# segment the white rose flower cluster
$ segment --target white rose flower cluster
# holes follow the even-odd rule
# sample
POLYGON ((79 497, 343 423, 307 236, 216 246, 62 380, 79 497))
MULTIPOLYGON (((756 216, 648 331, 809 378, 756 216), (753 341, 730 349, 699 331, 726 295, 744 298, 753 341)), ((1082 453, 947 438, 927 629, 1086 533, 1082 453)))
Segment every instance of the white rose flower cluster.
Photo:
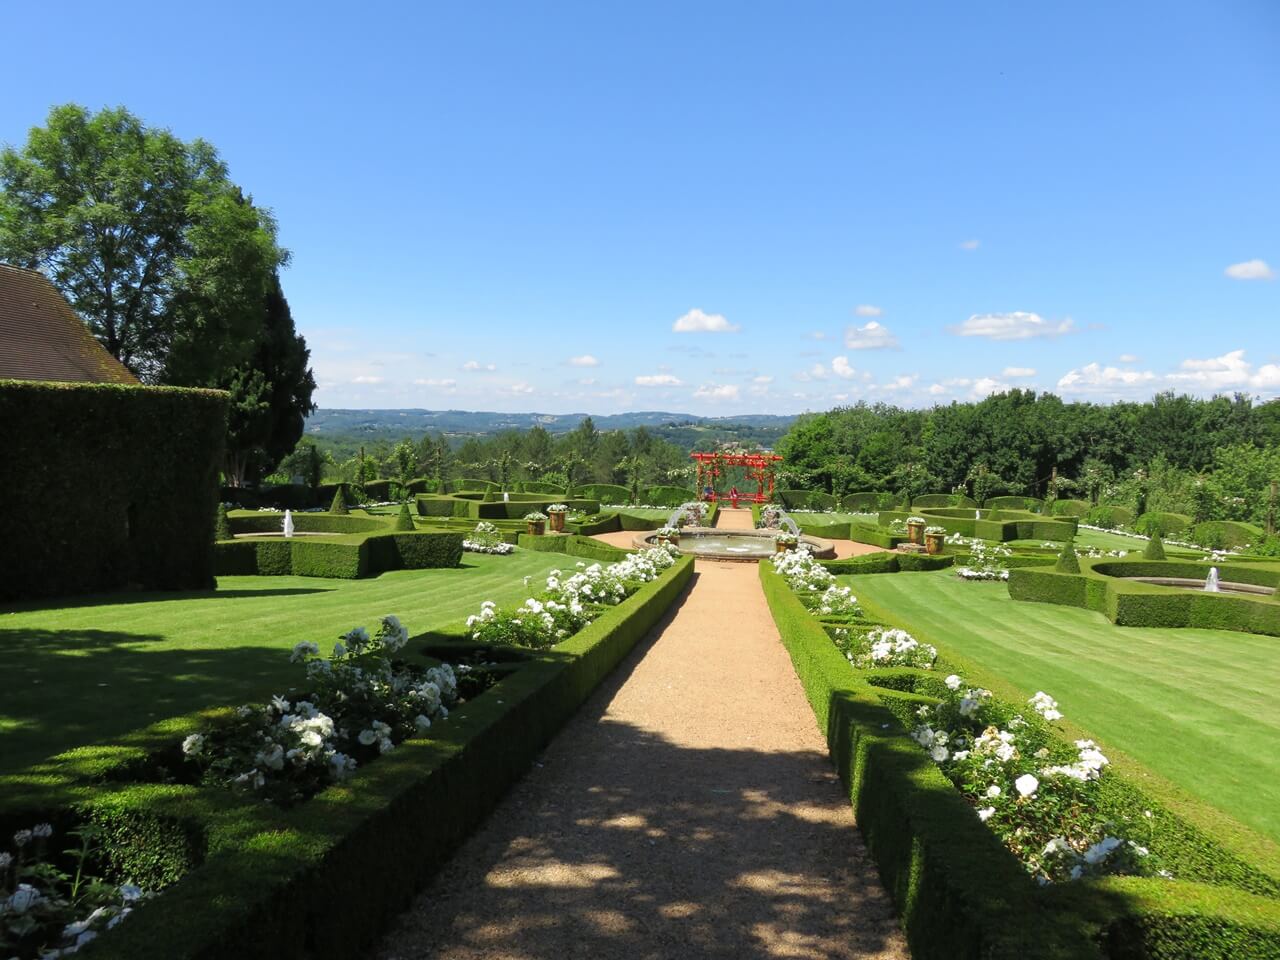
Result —
POLYGON ((479 612, 468 617, 466 623, 471 640, 481 643, 513 644, 535 648, 552 646, 580 630, 594 619, 600 607, 618 604, 634 591, 634 585, 654 580, 674 563, 679 552, 665 544, 648 550, 630 554, 622 560, 608 565, 579 563, 575 572, 567 576, 560 570, 551 570, 541 592, 514 609, 500 610, 492 600, 483 601, 479 612))
POLYGON ((382 617, 375 635, 360 626, 339 637, 330 658, 318 658, 318 645, 305 641, 294 646, 289 660, 305 664, 306 686, 288 695, 273 696, 265 705, 246 705, 236 710, 234 719, 189 735, 182 742, 183 755, 201 768, 205 781, 261 792, 270 800, 287 805, 304 799, 330 783, 346 778, 362 763, 393 750, 398 743, 427 730, 434 721, 444 719, 458 698, 456 673, 447 663, 424 670, 393 665, 390 657, 404 649, 410 637, 407 629, 394 615, 382 617))
POLYGON ((836 584, 836 578, 828 569, 815 559, 807 547, 802 546, 798 549, 776 554, 769 560, 777 573, 784 577, 794 591, 823 591, 836 584))
MULTIPOLYGON (((131 914, 139 902, 152 895, 131 884, 115 885, 85 875, 78 878, 79 886, 51 860, 46 843, 55 832, 49 823, 40 823, 28 829, 18 830, 13 836, 13 852, 0 850, 0 955, 18 955, 33 943, 43 944, 38 960, 72 956, 106 930, 114 928, 131 914)), ((87 857, 97 851, 90 833, 80 833, 80 851, 87 857)))
MULTIPOLYGON (((922 706, 916 712, 919 722, 910 735, 975 806, 978 818, 997 834, 1041 884, 1107 873, 1151 873, 1155 870, 1142 862, 1150 854, 1145 848, 1109 834, 1115 828, 1099 809, 1096 786, 1109 762, 1092 740, 1076 740, 1072 757, 1045 727, 999 709, 990 691, 971 687, 956 673, 943 680, 948 695, 936 706, 922 706)), ((1040 690, 1027 702, 1044 723, 1062 719, 1056 700, 1040 690)))
POLYGON ((907 631, 893 628, 877 627, 867 632, 857 643, 846 652, 846 658, 858 668, 881 667, 908 667, 927 670, 932 668, 937 656, 936 648, 928 644, 922 644, 907 631))
POLYGON ((463 539, 463 551, 495 555, 508 555, 514 551, 514 546, 504 541, 500 532, 496 526, 491 523, 483 521, 478 523, 475 529, 463 539))

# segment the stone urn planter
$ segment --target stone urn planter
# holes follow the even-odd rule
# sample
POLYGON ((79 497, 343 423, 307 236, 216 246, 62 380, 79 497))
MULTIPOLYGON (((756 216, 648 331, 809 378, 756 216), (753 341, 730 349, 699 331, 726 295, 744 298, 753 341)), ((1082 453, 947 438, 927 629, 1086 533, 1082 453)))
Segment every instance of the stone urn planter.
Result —
POLYGON ((775 540, 775 553, 782 553, 796 549, 798 545, 798 538, 793 535, 780 535, 775 540))
POLYGON ((525 515, 524 519, 527 524, 528 534, 536 536, 540 536, 544 534, 547 520, 547 515, 540 512, 533 512, 525 515))
POLYGON ((558 509, 554 506, 547 509, 550 529, 553 533, 563 533, 567 509, 558 509))
POLYGON ((909 542, 919 545, 923 543, 924 533, 926 524, 923 519, 915 518, 909 518, 907 522, 907 529, 909 542))
POLYGON ((942 553, 945 539, 945 532, 930 532, 926 531, 924 535, 924 541, 926 549, 926 553, 930 555, 938 555, 942 553))

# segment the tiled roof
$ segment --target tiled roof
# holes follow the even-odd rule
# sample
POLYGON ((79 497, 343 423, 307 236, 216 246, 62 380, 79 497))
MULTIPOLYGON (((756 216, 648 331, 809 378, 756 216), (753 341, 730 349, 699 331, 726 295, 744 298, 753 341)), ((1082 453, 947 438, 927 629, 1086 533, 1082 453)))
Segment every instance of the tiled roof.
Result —
POLYGON ((15 379, 49 381, 77 381, 136 384, 138 380, 98 342, 67 301, 44 275, 34 271, 0 264, 0 379, 15 379))

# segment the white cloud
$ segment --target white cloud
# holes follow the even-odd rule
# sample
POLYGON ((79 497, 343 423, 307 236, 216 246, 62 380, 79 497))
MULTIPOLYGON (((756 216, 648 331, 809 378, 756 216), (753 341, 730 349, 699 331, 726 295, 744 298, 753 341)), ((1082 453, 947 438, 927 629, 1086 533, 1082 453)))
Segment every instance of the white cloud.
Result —
POLYGON ((1020 340, 1041 337, 1052 338, 1073 332, 1074 322, 1069 318, 1055 324, 1034 313, 1017 311, 1006 313, 993 313, 973 315, 961 324, 950 329, 955 335, 983 337, 998 341, 1020 340))
POLYGON ((977 239, 970 239, 960 243, 959 248, 965 251, 973 251, 978 249, 980 245, 980 241, 977 239))
POLYGON ((518 381, 509 385, 508 391, 515 395, 525 395, 535 392, 535 388, 526 382, 522 381, 518 381))
POLYGON ((996 393, 1004 392, 1009 390, 1009 385, 993 378, 989 377, 985 377, 977 379, 973 384, 971 393, 974 398, 981 398, 996 393))
POLYGON ((937 396, 948 392, 948 388, 940 383, 933 383, 928 389, 929 394, 937 396))
POLYGON ((1197 386, 1207 390, 1215 390, 1231 387, 1254 388, 1271 388, 1280 387, 1280 364, 1267 364, 1255 370, 1252 364, 1245 359, 1245 350, 1239 349, 1215 358, 1184 360, 1180 366, 1180 372, 1169 374, 1167 380, 1182 385, 1197 386))
POLYGON ((577 381, 578 384, 584 386, 593 386, 597 384, 597 379, 592 377, 582 378, 577 381))
POLYGON ((634 382, 637 386, 650 387, 677 386, 682 385, 682 381, 673 375, 667 374, 659 374, 655 375, 636 376, 634 382))
POLYGON ((918 379, 917 375, 913 374, 911 375, 901 375, 881 384, 872 385, 870 389, 888 392, 894 392, 908 389, 912 387, 918 379))
POLYGON ((827 372, 826 368, 820 363, 816 363, 809 371, 810 376, 814 379, 825 379, 827 372))
POLYGON ((851 378, 856 374, 854 368, 850 365, 846 356, 838 356, 833 359, 831 366, 834 373, 838 376, 845 379, 851 378))
POLYGON ((571 366, 578 367, 595 367, 599 365, 600 361, 594 356, 589 354, 583 355, 570 358, 568 362, 571 366))
POLYGON ((888 329, 873 319, 861 327, 850 327, 846 329, 844 341, 847 348, 855 350, 884 349, 893 349, 898 347, 898 340, 888 329))
POLYGON ((1127 364, 1131 364, 1139 362, 1139 356, 1132 354, 1122 354, 1119 358, 1119 362, 1127 364))
POLYGON ((755 384, 766 385, 771 383, 774 381, 774 377, 770 375, 760 375, 752 378, 752 382, 755 384))
POLYGON ((678 318, 674 323, 672 328, 674 332, 684 333, 695 332, 706 332, 723 333, 736 332, 740 327, 730 324, 723 315, 706 313, 700 309, 695 308, 678 318))
POLYGON ((1227 266, 1224 272, 1227 277, 1238 280, 1271 280, 1275 278, 1275 274, 1271 267, 1264 261, 1260 259, 1254 259, 1227 266))
POLYGON ((1009 378, 1025 378, 1034 377, 1037 373, 1036 369, 1027 367, 1018 367, 1010 366, 1003 369, 1002 376, 1009 378))
POLYGON ((705 384, 696 389, 693 396, 698 399, 721 400, 739 400, 739 386, 734 384, 705 384))
POLYGON ((474 360, 470 360, 463 364, 462 370, 469 372, 475 372, 479 371, 492 372, 496 370, 496 365, 492 363, 484 364, 474 360))
POLYGON ((867 304, 862 304, 855 307, 853 312, 858 316, 863 317, 881 317, 884 311, 878 306, 867 304))
POLYGON ((1059 390, 1068 393, 1112 393, 1146 389, 1157 379, 1155 374, 1149 371, 1140 371, 1109 366, 1104 367, 1094 361, 1081 368, 1071 370, 1058 380, 1057 386, 1059 390))
POLYGON ((457 385, 457 381, 453 379, 420 378, 414 380, 413 383, 418 386, 423 386, 447 389, 454 389, 457 385))
POLYGON ((354 384, 369 385, 374 385, 384 383, 384 378, 379 376, 361 375, 353 378, 351 382, 354 384))

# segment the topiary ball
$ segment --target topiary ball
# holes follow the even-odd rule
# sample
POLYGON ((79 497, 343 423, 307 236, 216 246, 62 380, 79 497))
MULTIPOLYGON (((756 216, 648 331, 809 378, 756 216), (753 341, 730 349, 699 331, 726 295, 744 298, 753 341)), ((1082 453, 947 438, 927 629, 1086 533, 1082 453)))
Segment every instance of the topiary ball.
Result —
POLYGON ((1148 560, 1166 560, 1166 555, 1160 535, 1157 532, 1148 542, 1143 553, 1144 558, 1148 560))
POLYGON ((407 503, 402 503, 394 523, 393 528, 396 532, 403 531, 411 531, 415 530, 415 525, 407 503))
POLYGON ((335 491, 334 497, 331 504, 329 512, 333 514, 348 515, 349 511, 344 492, 343 486, 339 485, 335 491))
POLYGON ((1055 566, 1055 570, 1059 572, 1076 574, 1080 573, 1080 566, 1078 556, 1074 548, 1073 541, 1068 540, 1064 544, 1055 566))

